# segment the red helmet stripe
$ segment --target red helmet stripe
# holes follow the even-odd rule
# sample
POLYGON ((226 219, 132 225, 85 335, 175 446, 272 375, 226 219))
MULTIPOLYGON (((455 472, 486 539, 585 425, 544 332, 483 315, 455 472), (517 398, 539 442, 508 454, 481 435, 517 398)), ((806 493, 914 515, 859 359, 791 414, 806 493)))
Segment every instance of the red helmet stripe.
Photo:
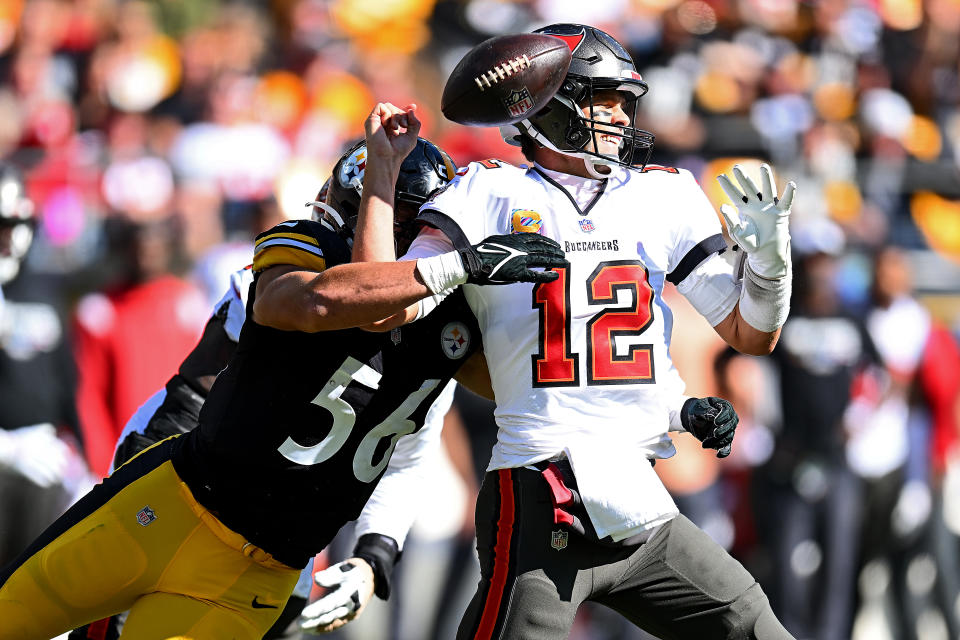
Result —
POLYGON ((568 46, 572 52, 575 52, 578 47, 583 40, 585 36, 584 32, 582 30, 581 33, 573 35, 546 34, 563 40, 568 46))

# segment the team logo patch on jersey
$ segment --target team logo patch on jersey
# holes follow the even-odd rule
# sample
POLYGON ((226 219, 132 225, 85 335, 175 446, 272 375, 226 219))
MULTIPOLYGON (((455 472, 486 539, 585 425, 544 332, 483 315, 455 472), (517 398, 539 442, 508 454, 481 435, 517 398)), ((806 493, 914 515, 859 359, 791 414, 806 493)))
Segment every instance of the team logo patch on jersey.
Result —
POLYGON ((394 345, 399 345, 402 338, 401 333, 401 329, 398 327, 391 330, 390 335, 391 340, 394 345))
POLYGON ((519 117, 531 110, 535 106, 531 96, 526 86, 519 89, 513 90, 503 101, 511 117, 519 117))
POLYGON ((584 218, 578 221, 581 228, 585 233, 591 233, 597 229, 592 221, 592 220, 584 218))
POLYGON ((533 233, 542 233, 542 220, 540 214, 532 210, 516 209, 512 211, 512 233, 530 232, 533 233))
POLYGON ((563 530, 559 530, 551 532, 551 547, 558 551, 562 550, 567 547, 569 536, 568 532, 563 530))
POLYGON ((154 510, 153 510, 147 505, 137 513, 137 519, 138 523, 142 526, 147 526, 157 519, 157 516, 154 510))
POLYGON ((451 322, 446 325, 441 334, 441 344, 444 354, 449 358, 455 360, 462 358, 467 352, 470 342, 470 335, 466 325, 460 322, 451 322))
POLYGON ((362 185, 367 155, 367 150, 365 145, 361 146, 348 158, 341 165, 339 178, 342 185, 362 185))

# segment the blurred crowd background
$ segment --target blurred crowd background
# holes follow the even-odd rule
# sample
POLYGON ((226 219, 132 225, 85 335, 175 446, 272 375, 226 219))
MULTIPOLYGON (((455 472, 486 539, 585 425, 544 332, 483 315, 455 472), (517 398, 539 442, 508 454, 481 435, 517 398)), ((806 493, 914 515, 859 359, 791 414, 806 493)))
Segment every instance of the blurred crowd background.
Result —
MULTIPOLYGON (((798 638, 875 640, 960 638, 960 348, 960 0, 880 0, 809 2, 790 0, 268 0, 1 0, 0 5, 0 158, 22 171, 33 206, 32 242, 22 264, 0 259, 3 299, 0 317, 0 564, 14 557, 68 502, 106 472, 116 437, 133 411, 168 379, 196 340, 231 271, 250 262, 253 236, 283 219, 302 216, 342 149, 362 134, 362 121, 377 100, 418 104, 424 136, 440 144, 460 165, 492 156, 520 164, 519 150, 504 144, 496 129, 468 129, 443 120, 438 108, 445 77, 468 48, 490 36, 569 20, 599 26, 627 45, 651 90, 642 100, 642 126, 657 135, 652 162, 691 169, 718 208, 724 197, 713 177, 736 163, 768 162, 799 187, 792 218, 795 283, 793 310, 774 357, 760 359, 733 354, 675 292, 668 292, 676 313, 672 353, 692 395, 721 395, 733 401, 742 418, 732 457, 720 462, 688 436, 678 436, 679 455, 656 466, 684 512, 755 573, 785 624, 798 638)), ((489 405, 463 391, 448 418, 446 458, 399 566, 399 589, 336 637, 405 640, 451 638, 478 576, 472 549, 472 502, 495 435, 489 405)), ((573 633, 575 640, 647 638, 604 609, 585 606, 573 633)), ((351 547, 348 531, 326 555, 336 561, 351 547)))

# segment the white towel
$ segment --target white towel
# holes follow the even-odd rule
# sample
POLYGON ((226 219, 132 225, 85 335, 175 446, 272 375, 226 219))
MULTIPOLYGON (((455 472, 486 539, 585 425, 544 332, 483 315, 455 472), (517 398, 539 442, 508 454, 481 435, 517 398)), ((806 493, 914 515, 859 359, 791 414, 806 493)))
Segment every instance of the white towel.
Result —
POLYGON ((672 498, 653 469, 648 459, 668 457, 673 446, 667 435, 661 439, 646 446, 638 445, 604 448, 589 446, 570 447, 566 449, 585 508, 599 537, 611 536, 614 541, 619 541, 661 524, 675 517, 679 512, 672 498))

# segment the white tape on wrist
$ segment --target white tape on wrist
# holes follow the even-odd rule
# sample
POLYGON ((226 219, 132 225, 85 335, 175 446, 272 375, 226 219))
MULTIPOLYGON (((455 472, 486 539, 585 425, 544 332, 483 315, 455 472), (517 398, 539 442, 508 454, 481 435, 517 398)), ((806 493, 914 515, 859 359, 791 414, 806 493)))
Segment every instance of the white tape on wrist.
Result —
POLYGON ((463 265, 460 255, 455 251, 426 258, 418 258, 416 267, 428 289, 435 295, 464 283, 467 279, 467 273, 463 265))
POLYGON ((782 326, 788 317, 792 284, 792 270, 788 264, 786 277, 774 279, 767 279, 757 275, 747 261, 744 267, 742 287, 739 303, 740 316, 749 324, 760 331, 773 332, 782 326))
POLYGON ((689 396, 681 395, 674 400, 668 411, 670 421, 668 430, 671 432, 687 432, 682 423, 681 413, 684 403, 691 397, 689 396))

